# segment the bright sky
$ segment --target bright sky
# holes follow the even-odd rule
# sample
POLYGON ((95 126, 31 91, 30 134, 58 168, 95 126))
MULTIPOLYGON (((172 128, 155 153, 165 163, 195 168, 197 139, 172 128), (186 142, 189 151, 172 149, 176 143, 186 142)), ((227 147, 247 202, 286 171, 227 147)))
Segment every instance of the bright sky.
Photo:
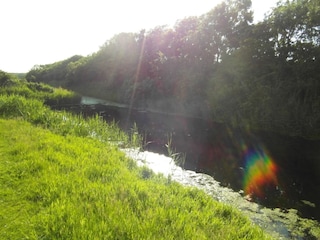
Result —
MULTIPOLYGON (((98 0, 1 0, 0 5, 1 12, 0 17, 0 70, 8 72, 28 72, 34 65, 51 63, 65 59, 77 54, 85 56, 97 51, 109 39, 117 33, 126 32, 137 32, 142 29, 147 30, 160 25, 172 25, 179 19, 190 16, 199 16, 209 11, 222 0, 161 0, 156 1, 144 0, 116 0, 112 1, 98 0)), ((276 5, 277 0, 252 0, 255 14, 255 20, 262 20, 265 12, 276 5)))

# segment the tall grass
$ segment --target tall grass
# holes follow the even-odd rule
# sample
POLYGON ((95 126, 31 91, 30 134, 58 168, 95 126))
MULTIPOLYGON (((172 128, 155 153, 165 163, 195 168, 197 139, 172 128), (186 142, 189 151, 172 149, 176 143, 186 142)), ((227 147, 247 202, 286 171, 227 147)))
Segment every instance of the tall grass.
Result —
POLYGON ((62 111, 53 111, 44 105, 41 98, 28 95, 20 91, 4 92, 0 98, 0 239, 264 239, 268 238, 261 229, 253 225, 248 219, 232 208, 215 201, 199 190, 183 187, 153 172, 145 167, 139 169, 133 160, 126 158, 124 154, 118 150, 117 145, 130 145, 139 144, 140 139, 134 126, 131 136, 127 136, 114 124, 107 124, 98 117, 87 119, 62 111))
POLYGON ((186 156, 186 154, 184 153, 180 153, 176 152, 176 149, 172 147, 172 134, 168 134, 167 139, 167 144, 165 145, 167 149, 168 155, 174 162, 177 166, 184 167, 186 156))
POLYGON ((139 142, 129 141, 129 137, 123 132, 120 129, 115 123, 108 124, 97 116, 85 120, 82 116, 73 114, 65 111, 52 111, 40 101, 36 99, 26 99, 25 97, 16 95, 0 95, 0 116, 6 118, 20 118, 48 129, 55 133, 66 136, 67 135, 73 135, 83 137, 97 138, 101 141, 108 142, 113 142, 117 144, 136 146, 139 142))
POLYGON ((37 99, 42 101, 49 105, 68 104, 80 103, 80 96, 79 96, 73 92, 60 88, 54 88, 48 85, 43 83, 29 82, 22 79, 18 79, 11 75, 7 74, 6 78, 1 78, 0 83, 0 94, 12 95, 16 95, 23 96, 27 98, 37 99))
POLYGON ((151 172, 147 174, 145 169, 138 168, 132 160, 128 159, 111 144, 102 142, 96 139, 85 138, 72 135, 62 136, 32 125, 28 122, 14 119, 8 120, 0 120, 0 149, 1 153, 0 168, 0 239, 266 239, 262 230, 254 226, 234 209, 216 202, 199 190, 185 188, 179 185, 151 172))

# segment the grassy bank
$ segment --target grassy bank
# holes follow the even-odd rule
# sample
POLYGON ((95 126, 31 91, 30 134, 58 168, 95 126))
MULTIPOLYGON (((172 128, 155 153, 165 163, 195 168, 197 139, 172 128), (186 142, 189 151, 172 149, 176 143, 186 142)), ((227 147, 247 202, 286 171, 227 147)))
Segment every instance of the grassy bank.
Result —
POLYGON ((130 138, 124 134, 114 125, 108 125, 98 118, 86 119, 63 112, 55 112, 44 106, 42 102, 36 99, 28 99, 15 93, 0 95, 0 239, 264 239, 268 238, 261 229, 255 226, 235 209, 217 202, 199 190, 184 187, 152 172, 146 168, 138 168, 133 160, 127 158, 118 148, 118 144, 132 146, 140 140, 130 138))
POLYGON ((71 104, 80 102, 81 97, 76 94, 75 93, 62 88, 54 88, 46 84, 33 82, 29 82, 23 79, 19 79, 17 76, 11 75, 0 70, 0 95, 16 95, 23 96, 29 99, 37 99, 47 104, 53 105, 62 104, 71 104))

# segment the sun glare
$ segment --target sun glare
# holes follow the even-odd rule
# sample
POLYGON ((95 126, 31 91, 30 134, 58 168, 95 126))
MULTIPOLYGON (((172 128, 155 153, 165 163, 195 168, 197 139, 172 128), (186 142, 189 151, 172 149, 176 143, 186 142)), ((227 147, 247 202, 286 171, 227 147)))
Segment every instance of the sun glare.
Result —
MULTIPOLYGON (((11 1, 1 1, 0 6, 3 10, 0 16, 0 24, 2 31, 8 36, 1 39, 0 50, 1 55, 0 62, 0 68, 5 71, 12 72, 28 72, 35 64, 46 64, 65 59, 76 54, 87 55, 95 52, 108 40, 116 34, 123 32, 137 32, 143 29, 149 30, 157 26, 161 26, 165 25, 172 26, 180 19, 191 16, 199 16, 213 9, 221 0, 205 0, 195 1, 165 0, 156 2, 152 2, 145 0, 137 0, 133 1, 125 0, 110 1, 96 0, 71 0, 67 1, 59 0, 54 1, 50 0, 46 1, 34 0, 27 1, 23 0, 13 0, 11 1)), ((265 3, 257 5, 258 0, 253 0, 253 4, 256 12, 261 5, 266 12, 265 3)), ((268 1, 269 6, 275 5, 276 0, 268 1)))

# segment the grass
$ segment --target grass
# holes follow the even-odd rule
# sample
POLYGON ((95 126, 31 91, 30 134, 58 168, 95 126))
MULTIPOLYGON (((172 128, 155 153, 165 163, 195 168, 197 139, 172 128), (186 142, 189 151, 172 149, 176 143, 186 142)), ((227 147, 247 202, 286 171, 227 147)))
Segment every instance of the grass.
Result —
POLYGON ((37 99, 50 105, 67 104, 80 103, 80 96, 79 96, 73 92, 60 88, 54 88, 50 86, 43 83, 29 82, 23 79, 19 79, 15 76, 0 71, 0 94, 5 95, 16 95, 23 96, 27 98, 37 99))
POLYGON ((9 95, 6 93, 0 96, 0 239, 269 239, 266 234, 235 209, 215 201, 200 190, 184 187, 160 175, 156 175, 145 167, 139 168, 133 160, 129 159, 118 149, 118 145, 132 146, 139 143, 139 137, 129 137, 120 131, 115 124, 108 125, 98 117, 87 119, 64 112, 56 112, 43 105, 40 99, 30 99, 13 92, 9 95))
POLYGON ((245 218, 232 208, 216 202, 199 190, 185 188, 164 178, 142 168, 137 168, 134 162, 118 151, 114 145, 102 142, 98 140, 69 135, 62 136, 32 125, 24 120, 2 120, 0 122, 0 150, 1 154, 0 171, 0 227, 0 239, 212 239, 263 239, 264 235, 261 229, 254 226, 245 218))
POLYGON ((112 142, 120 144, 120 143, 124 146, 128 146, 128 144, 135 146, 139 145, 138 138, 130 138, 117 127, 115 123, 109 125, 97 116, 89 119, 85 119, 81 116, 74 115, 65 111, 56 112, 51 110, 40 101, 36 99, 26 99, 25 97, 17 95, 0 95, 0 117, 17 119, 22 119, 34 124, 38 125, 46 129, 49 129, 53 132, 64 136, 71 135, 82 137, 95 138, 105 142, 112 142))

